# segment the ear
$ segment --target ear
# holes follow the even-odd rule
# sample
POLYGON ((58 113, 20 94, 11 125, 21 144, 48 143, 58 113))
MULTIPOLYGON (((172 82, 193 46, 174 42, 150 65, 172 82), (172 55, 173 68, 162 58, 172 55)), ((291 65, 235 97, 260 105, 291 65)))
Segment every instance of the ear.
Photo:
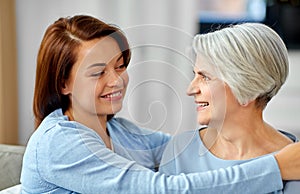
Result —
POLYGON ((241 106, 246 107, 250 105, 254 105, 255 104, 255 100, 251 100, 247 102, 241 104, 241 106))
POLYGON ((249 102, 245 103, 242 103, 241 106, 243 107, 247 107, 249 104, 249 102))
POLYGON ((64 95, 69 95, 71 92, 72 91, 68 88, 70 88, 68 84, 65 82, 63 82, 61 89, 61 93, 64 95))

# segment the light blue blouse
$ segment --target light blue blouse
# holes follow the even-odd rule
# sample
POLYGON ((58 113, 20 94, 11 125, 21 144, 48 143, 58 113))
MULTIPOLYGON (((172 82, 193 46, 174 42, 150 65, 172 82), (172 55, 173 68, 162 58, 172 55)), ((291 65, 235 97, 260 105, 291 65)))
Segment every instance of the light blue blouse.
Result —
POLYGON ((139 193, 143 194, 148 193, 217 193, 234 190, 246 193, 256 193, 259 191, 269 192, 273 190, 278 190, 282 188, 282 183, 278 166, 274 157, 269 156, 253 162, 235 166, 223 170, 174 176, 167 176, 149 169, 155 169, 161 159, 161 155, 170 137, 162 133, 148 130, 140 128, 125 119, 115 118, 109 121, 107 126, 113 142, 114 152, 106 148, 99 135, 94 131, 77 122, 69 121, 67 117, 63 115, 62 110, 58 109, 47 116, 31 137, 28 143, 24 156, 21 176, 22 194, 45 193, 56 193, 60 194, 71 193, 87 193, 91 194, 104 193, 139 193), (269 180, 271 184, 263 184, 269 180), (248 188, 247 185, 254 185, 248 188))
MULTIPOLYGON (((168 175, 176 175, 182 173, 186 173, 203 172, 227 167, 242 164, 246 162, 252 161, 256 159, 244 160, 226 160, 219 158, 214 155, 206 148, 201 139, 199 134, 199 130, 192 131, 188 131, 178 135, 174 136, 167 146, 162 158, 161 165, 159 171, 168 175)), ((284 190, 273 190, 272 193, 279 193, 292 194, 300 194, 300 181, 290 181, 285 184, 284 190)), ((291 139, 295 142, 299 140, 295 136, 287 132, 279 131, 291 139)), ((266 180, 263 185, 261 189, 266 186, 273 183, 271 180, 266 180)), ((244 187, 253 187, 254 184, 248 184, 244 187)), ((234 190, 229 193, 240 193, 240 191, 234 190)), ((263 190, 255 193, 267 193, 263 190)), ((264 166, 268 167, 269 163, 265 163, 264 166)), ((264 173, 262 172, 261 177, 264 173)), ((259 183, 257 181, 255 184, 259 183)))

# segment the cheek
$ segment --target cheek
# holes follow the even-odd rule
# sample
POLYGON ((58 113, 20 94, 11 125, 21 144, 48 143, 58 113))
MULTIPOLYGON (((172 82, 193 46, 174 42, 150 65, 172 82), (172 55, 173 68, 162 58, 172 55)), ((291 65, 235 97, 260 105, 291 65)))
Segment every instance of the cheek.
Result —
POLYGON ((218 87, 216 87, 212 89, 212 97, 214 101, 222 101, 224 102, 226 98, 226 91, 224 87, 220 86, 218 87))
POLYGON ((97 83, 91 84, 91 88, 90 86, 89 89, 90 87, 89 92, 91 96, 91 97, 95 97, 97 98, 101 96, 105 87, 105 85, 103 81, 102 80, 98 80, 97 83))
POLYGON ((95 101, 95 97, 97 90, 96 92, 96 87, 89 86, 85 86, 80 89, 79 87, 77 91, 74 95, 74 98, 76 95, 77 100, 78 100, 85 103, 91 103, 95 101))
POLYGON ((220 92, 218 87, 214 84, 210 83, 204 83, 206 84, 202 84, 200 88, 202 96, 204 96, 205 100, 209 101, 213 103, 216 98, 218 98, 219 95, 220 97, 220 92))
POLYGON ((219 114, 224 114, 227 106, 226 97, 226 92, 225 88, 223 84, 217 84, 215 85, 210 87, 211 97, 211 103, 213 106, 215 111, 219 114))
POLYGON ((82 99, 85 98, 91 100, 94 96, 97 91, 97 81, 94 81, 82 79, 77 79, 75 83, 74 84, 73 93, 72 95, 82 99))
POLYGON ((120 76, 123 82, 125 87, 127 87, 129 80, 129 76, 127 72, 128 71, 124 71, 120 76))

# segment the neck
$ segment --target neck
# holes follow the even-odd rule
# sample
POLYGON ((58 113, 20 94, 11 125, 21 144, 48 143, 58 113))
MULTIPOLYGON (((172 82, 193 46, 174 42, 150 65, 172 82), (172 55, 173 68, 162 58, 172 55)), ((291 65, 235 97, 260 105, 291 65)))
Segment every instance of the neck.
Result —
POLYGON ((219 125, 210 126, 204 131, 200 133, 202 139, 207 148, 215 155, 223 159, 237 160, 248 159, 256 157, 277 151, 291 142, 292 141, 282 135, 274 129, 269 125, 263 121, 262 112, 255 109, 255 111, 247 111, 234 114, 225 118, 223 123, 219 125))

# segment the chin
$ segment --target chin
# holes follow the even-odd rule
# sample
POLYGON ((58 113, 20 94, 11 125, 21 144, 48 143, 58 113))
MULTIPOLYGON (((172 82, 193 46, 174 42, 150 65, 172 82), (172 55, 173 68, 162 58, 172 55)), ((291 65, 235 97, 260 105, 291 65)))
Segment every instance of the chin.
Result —
POLYGON ((212 116, 211 112, 209 111, 199 111, 197 114, 197 120, 198 124, 203 125, 207 125, 211 122, 212 116))
POLYGON ((97 109, 96 111, 97 115, 110 115, 118 113, 122 109, 122 105, 116 105, 112 106, 108 106, 104 108, 104 107, 100 109, 97 109))
POLYGON ((198 120, 198 124, 203 125, 208 125, 210 121, 209 119, 199 118, 198 118, 197 122, 198 120))
POLYGON ((122 107, 122 105, 118 105, 120 106, 113 106, 110 111, 110 114, 115 114, 121 111, 122 107))

